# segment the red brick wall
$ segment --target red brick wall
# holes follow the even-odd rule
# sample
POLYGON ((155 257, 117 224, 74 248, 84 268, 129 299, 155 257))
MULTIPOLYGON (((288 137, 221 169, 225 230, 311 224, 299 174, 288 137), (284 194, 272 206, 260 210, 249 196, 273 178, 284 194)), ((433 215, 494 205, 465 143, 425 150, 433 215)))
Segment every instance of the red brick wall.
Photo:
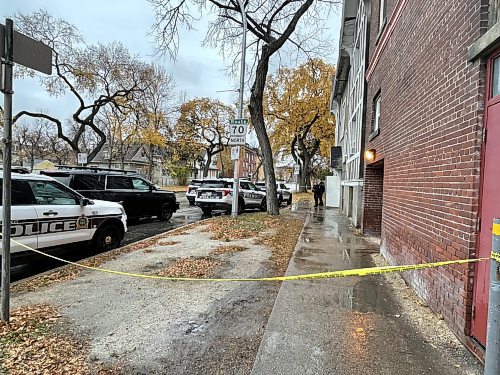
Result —
MULTIPOLYGON (((466 258, 474 255, 478 206, 484 80, 485 72, 484 65, 478 62, 470 63, 466 57, 467 48, 484 32, 488 0, 424 0, 407 2, 376 67, 368 78, 367 104, 366 149, 376 148, 377 160, 384 159, 384 179, 381 251, 392 264, 407 264, 466 258), (371 140, 372 99, 381 90, 381 117, 380 134, 371 140)), ((462 338, 469 334, 472 301, 471 266, 450 266, 406 273, 402 275, 431 308, 443 315, 451 328, 462 338)), ((378 30, 378 0, 373 1, 370 37, 370 63, 375 55, 378 30)), ((388 21, 392 14, 398 1, 388 1, 388 21)), ((371 179, 365 176, 365 190, 370 191, 371 179)), ((364 215, 369 214, 369 199, 364 204, 364 215)), ((370 173, 370 169, 365 167, 365 173, 370 173)))
POLYGON ((383 164, 376 166, 368 166, 365 170, 364 180, 363 201, 364 208, 362 229, 364 234, 371 235, 376 235, 380 236, 381 232, 382 213, 383 195, 383 187, 384 173, 383 164))

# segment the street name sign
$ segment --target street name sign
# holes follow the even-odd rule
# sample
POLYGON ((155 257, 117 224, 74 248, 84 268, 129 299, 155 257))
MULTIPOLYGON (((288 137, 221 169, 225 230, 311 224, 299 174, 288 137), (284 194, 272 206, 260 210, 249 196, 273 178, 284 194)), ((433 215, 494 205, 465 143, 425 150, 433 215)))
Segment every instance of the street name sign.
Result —
POLYGON ((248 119, 229 119, 229 140, 228 145, 245 145, 246 141, 246 137, 248 126, 248 119))
MULTIPOLYGON (((52 73, 52 49, 43 43, 33 39, 14 30, 13 37, 13 44, 15 47, 13 50, 13 62, 33 69, 49 75, 52 73)), ((0 23, 0 57, 5 59, 5 26, 0 23)))

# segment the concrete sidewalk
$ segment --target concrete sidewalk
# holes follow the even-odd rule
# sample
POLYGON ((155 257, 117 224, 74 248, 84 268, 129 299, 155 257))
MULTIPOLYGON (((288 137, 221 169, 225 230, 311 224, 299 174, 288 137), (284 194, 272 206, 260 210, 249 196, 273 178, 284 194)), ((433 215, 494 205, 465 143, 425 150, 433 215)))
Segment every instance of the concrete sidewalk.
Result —
MULTIPOLYGON (((281 287, 262 340, 252 371, 252 375, 281 374, 438 374, 482 374, 482 367, 447 329, 443 322, 428 311, 424 316, 417 316, 422 309, 429 309, 397 297, 394 280, 401 281, 398 275, 373 275, 375 276, 284 282, 281 287), (423 321, 432 328, 425 330, 418 324, 423 321)), ((303 232, 287 270, 287 275, 310 273, 374 266, 374 256, 378 257, 378 246, 354 235, 348 220, 335 209, 313 209, 306 221, 303 232)))

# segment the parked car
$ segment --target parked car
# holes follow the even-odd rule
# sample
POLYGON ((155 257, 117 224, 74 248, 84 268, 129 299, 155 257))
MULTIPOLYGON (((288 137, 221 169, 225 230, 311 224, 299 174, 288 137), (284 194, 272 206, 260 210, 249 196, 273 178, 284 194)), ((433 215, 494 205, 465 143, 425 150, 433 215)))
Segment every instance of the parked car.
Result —
POLYGON ((53 178, 75 190, 84 196, 91 199, 98 199, 122 203, 129 219, 135 219, 154 216, 163 221, 168 221, 180 206, 176 200, 175 193, 163 190, 143 178, 135 172, 100 168, 60 166, 58 170, 48 170, 40 172, 53 178))
MULTIPOLYGON (((279 203, 280 207, 285 202, 287 206, 292 204, 292 193, 288 187, 282 182, 277 182, 276 184, 279 203)), ((259 188, 265 191, 266 189, 266 183, 262 181, 263 182, 256 182, 255 185, 259 188)))
MULTIPOLYGON (((25 173, 12 173, 12 184, 11 195, 12 205, 11 212, 12 218, 11 229, 12 239, 29 247, 43 251, 54 252, 78 244, 90 243, 95 250, 102 251, 110 250, 119 246, 127 229, 127 217, 124 209, 119 203, 88 199, 70 188, 47 176, 25 173)), ((17 244, 12 242, 11 250, 12 260, 14 264, 36 257, 36 254, 17 244)), ((2 198, 0 176, 0 204, 2 198)), ((3 205, 0 211, 2 215, 3 205)))
MULTIPOLYGON (((223 210, 231 214, 233 194, 233 179, 208 179, 203 181, 201 185, 197 190, 197 195, 195 201, 196 205, 200 207, 204 214, 210 214, 214 210, 223 210)), ((266 193, 257 188, 254 184, 249 181, 243 180, 239 180, 239 193, 238 214, 248 208, 257 208, 262 211, 266 211, 266 193)))
POLYGON ((202 179, 193 179, 189 184, 186 193, 187 200, 188 200, 190 205, 195 205, 196 192, 197 190, 201 185, 203 181, 202 179))

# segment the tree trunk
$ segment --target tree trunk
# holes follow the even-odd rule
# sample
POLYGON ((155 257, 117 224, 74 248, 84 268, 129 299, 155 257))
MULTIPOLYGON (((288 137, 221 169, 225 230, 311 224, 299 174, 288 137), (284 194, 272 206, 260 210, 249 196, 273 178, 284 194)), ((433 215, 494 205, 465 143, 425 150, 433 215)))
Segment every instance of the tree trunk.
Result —
POLYGON ((148 160, 148 180, 151 181, 152 181, 154 166, 154 147, 152 144, 150 147, 150 154, 148 160))
POLYGON ((211 152, 207 152, 207 161, 205 165, 204 166, 203 173, 203 177, 206 178, 208 177, 208 174, 212 160, 212 154, 211 152))
POLYGON ((271 215, 279 215, 279 207, 277 193, 272 151, 269 139, 265 127, 263 111, 263 96, 269 65, 269 60, 270 56, 268 52, 268 47, 264 45, 256 70, 255 80, 251 90, 251 93, 249 109, 253 126, 254 126, 261 150, 262 150, 263 164, 265 174, 267 198, 267 212, 271 215))
POLYGON ((307 192, 306 175, 303 167, 301 166, 299 173, 299 192, 304 193, 302 192, 307 192))

